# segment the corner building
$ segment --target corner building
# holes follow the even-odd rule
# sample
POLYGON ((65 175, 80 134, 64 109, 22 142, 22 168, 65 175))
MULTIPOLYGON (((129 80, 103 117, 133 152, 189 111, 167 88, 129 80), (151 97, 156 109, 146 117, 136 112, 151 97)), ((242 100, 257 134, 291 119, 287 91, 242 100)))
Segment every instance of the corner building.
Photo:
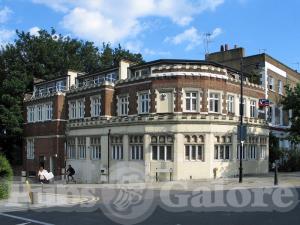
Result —
MULTIPOLYGON (((152 182, 156 180, 182 180, 208 178, 212 178, 216 169, 218 178, 238 175, 239 164, 239 144, 237 140, 237 126, 239 122, 240 81, 237 71, 216 63, 197 60, 174 60, 162 59, 138 65, 134 65, 126 61, 121 61, 118 67, 102 71, 96 74, 77 74, 75 86, 66 91, 65 99, 66 117, 67 122, 65 130, 66 138, 65 152, 66 164, 70 164, 75 168, 77 179, 84 183, 95 183, 106 182, 109 176, 109 182, 118 182, 115 174, 121 170, 130 172, 134 168, 142 168, 143 175, 146 182, 152 182)), ((265 115, 258 112, 258 101, 265 96, 264 87, 250 83, 245 79, 244 84, 244 122, 247 126, 247 138, 242 156, 244 169, 244 174, 260 174, 268 172, 268 143, 269 129, 265 119, 265 115)))

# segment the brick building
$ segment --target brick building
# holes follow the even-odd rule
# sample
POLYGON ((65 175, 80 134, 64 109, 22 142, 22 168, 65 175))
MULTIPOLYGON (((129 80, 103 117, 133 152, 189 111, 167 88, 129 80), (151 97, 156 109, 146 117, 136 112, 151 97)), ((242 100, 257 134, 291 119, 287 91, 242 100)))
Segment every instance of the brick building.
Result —
MULTIPOLYGON (((216 168, 218 177, 234 176, 238 174, 239 144, 237 140, 237 125, 239 121, 239 103, 240 83, 237 71, 217 63, 198 60, 173 60, 163 59, 145 63, 140 65, 133 65, 126 61, 121 61, 118 67, 99 72, 95 74, 74 74, 71 79, 65 76, 66 83, 71 80, 63 91, 57 91, 49 96, 35 96, 39 87, 47 82, 36 84, 34 94, 31 99, 26 101, 27 117, 25 136, 27 159, 26 168, 28 172, 34 170, 38 163, 44 162, 46 167, 55 171, 59 174, 65 163, 70 164, 76 169, 76 178, 83 182, 105 182, 109 178, 110 182, 117 181, 117 170, 124 170, 129 171, 137 167, 142 168, 145 181, 163 180, 168 179, 171 173, 174 180, 209 178, 213 177, 213 172, 216 168), (32 122, 31 115, 31 106, 47 105, 51 100, 53 104, 53 117, 46 121, 32 122)), ((265 91, 264 87, 251 83, 246 79, 244 83, 244 122, 248 128, 248 135, 242 155, 244 162, 244 174, 256 174, 268 172, 268 142, 269 128, 265 121, 265 115, 258 112, 258 100, 265 97, 265 91)), ((39 107, 35 115, 39 117, 39 107)))
POLYGON ((248 76, 250 76, 256 73, 260 74, 258 82, 262 87, 263 85, 265 91, 264 98, 269 99, 271 103, 266 112, 266 121, 267 119, 271 131, 279 140, 279 146, 283 149, 291 149, 291 143, 286 139, 288 135, 287 129, 289 128, 290 124, 289 117, 290 119, 292 111, 284 111, 280 102, 285 93, 285 86, 289 85, 293 87, 300 82, 300 74, 296 70, 292 69, 283 63, 269 55, 265 53, 254 55, 246 56, 244 48, 235 46, 232 50, 226 45, 221 47, 219 52, 216 52, 206 55, 206 60, 217 62, 229 66, 238 70, 241 70, 241 60, 243 60, 243 69, 248 76))

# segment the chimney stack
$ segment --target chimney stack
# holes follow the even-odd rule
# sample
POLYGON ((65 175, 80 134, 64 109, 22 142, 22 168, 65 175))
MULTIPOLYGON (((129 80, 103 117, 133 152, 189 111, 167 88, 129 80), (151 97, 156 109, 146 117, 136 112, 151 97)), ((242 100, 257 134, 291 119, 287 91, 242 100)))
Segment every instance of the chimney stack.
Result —
POLYGON ((224 50, 224 46, 222 44, 220 47, 220 52, 223 52, 224 50))
POLYGON ((225 51, 228 51, 229 49, 229 45, 227 44, 225 44, 225 51))

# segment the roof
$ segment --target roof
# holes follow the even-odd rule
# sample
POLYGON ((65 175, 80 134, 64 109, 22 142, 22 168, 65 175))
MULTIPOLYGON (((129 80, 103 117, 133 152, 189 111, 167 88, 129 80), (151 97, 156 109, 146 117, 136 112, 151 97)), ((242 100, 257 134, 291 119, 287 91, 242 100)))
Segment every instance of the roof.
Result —
POLYGON ((151 61, 137 65, 130 66, 130 69, 136 69, 141 68, 147 66, 153 66, 155 65, 164 63, 169 64, 175 64, 173 63, 182 64, 195 64, 210 65, 225 68, 230 70, 234 72, 238 72, 238 70, 236 70, 233 68, 222 64, 211 61, 203 60, 198 60, 180 59, 159 59, 157 60, 151 61))

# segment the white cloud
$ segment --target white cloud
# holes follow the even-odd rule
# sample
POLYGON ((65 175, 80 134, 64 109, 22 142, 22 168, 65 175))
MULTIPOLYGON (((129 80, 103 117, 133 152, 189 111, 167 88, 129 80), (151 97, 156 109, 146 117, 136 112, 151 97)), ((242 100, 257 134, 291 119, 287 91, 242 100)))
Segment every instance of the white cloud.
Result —
POLYGON ((12 14, 12 10, 5 6, 5 8, 4 6, 1 10, 0 8, 0 23, 4 23, 8 20, 10 15, 12 14))
POLYGON ((161 56, 166 57, 164 56, 169 56, 172 54, 168 51, 160 51, 147 48, 146 48, 142 51, 143 55, 152 56, 161 56))
MULTIPOLYGON (((176 35, 172 37, 166 37, 164 41, 172 44, 177 45, 181 44, 186 43, 187 45, 185 49, 188 51, 191 50, 197 46, 201 45, 203 42, 204 38, 204 34, 198 31, 195 27, 191 27, 191 28, 184 30, 183 32, 176 35)), ((210 35, 210 40, 214 39, 215 38, 221 34, 222 32, 221 28, 215 28, 211 34, 210 35)))
POLYGON ((15 33, 15 31, 14 30, 0 29, 0 47, 1 45, 5 45, 10 42, 11 42, 13 37, 14 37, 15 33))
POLYGON ((29 33, 34 36, 39 36, 39 32, 41 29, 40 28, 35 26, 36 27, 33 27, 29 29, 29 33))
POLYGON ((43 4, 57 11, 64 13, 64 16, 60 24, 67 30, 79 37, 93 41, 99 44, 104 41, 109 41, 113 43, 119 42, 122 40, 135 36, 145 29, 141 21, 147 17, 160 17, 167 18, 176 24, 182 26, 188 25, 193 20, 194 16, 199 14, 207 10, 213 11, 217 7, 225 0, 138 0, 76 0, 31 0, 35 3, 43 4))

